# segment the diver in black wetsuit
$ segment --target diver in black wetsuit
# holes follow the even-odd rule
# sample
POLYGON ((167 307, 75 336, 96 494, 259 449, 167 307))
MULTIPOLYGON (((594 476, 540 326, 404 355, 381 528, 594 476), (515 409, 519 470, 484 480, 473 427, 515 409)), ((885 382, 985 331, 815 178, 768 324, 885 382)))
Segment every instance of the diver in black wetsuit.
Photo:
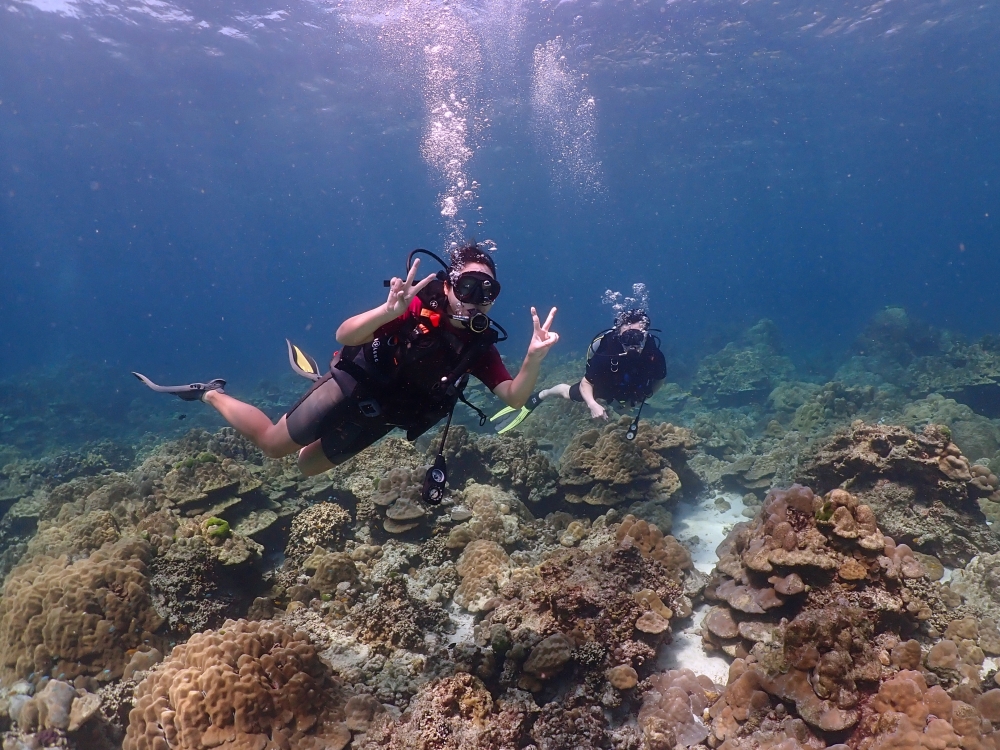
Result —
MULTIPOLYGON (((665 358, 659 347, 659 340, 650 333, 650 318, 644 309, 629 309, 617 314, 614 326, 595 337, 589 349, 585 375, 577 385, 559 384, 532 395, 519 411, 508 407, 494 416, 493 421, 506 417, 495 425, 496 432, 503 433, 517 426, 544 400, 552 395, 587 404, 594 419, 608 419, 606 409, 598 400, 623 402, 633 406, 640 405, 658 390, 665 380, 667 373, 665 358)), ((630 430, 630 439, 634 438, 634 430, 630 430)), ((638 414, 633 425, 637 428, 638 414)))
MULTIPOLYGON (((540 363, 559 336, 550 330, 556 311, 553 307, 543 324, 531 307, 534 330, 523 364, 514 378, 508 373, 496 348, 498 326, 487 316, 500 290, 492 257, 474 242, 452 251, 447 268, 418 281, 416 275, 420 261, 411 254, 406 278, 388 280, 389 293, 386 303, 348 319, 337 329, 337 340, 344 348, 332 358, 330 373, 308 372, 315 385, 275 424, 261 411, 224 393, 224 379, 181 386, 160 386, 138 373, 132 373, 153 390, 208 403, 268 456, 276 458, 299 452, 298 467, 308 476, 324 472, 364 449, 396 427, 403 428, 411 441, 450 414, 470 374, 481 380, 502 401, 518 410, 528 399, 537 381, 540 363)), ((316 363, 290 344, 290 353, 297 353, 308 368, 316 363)))

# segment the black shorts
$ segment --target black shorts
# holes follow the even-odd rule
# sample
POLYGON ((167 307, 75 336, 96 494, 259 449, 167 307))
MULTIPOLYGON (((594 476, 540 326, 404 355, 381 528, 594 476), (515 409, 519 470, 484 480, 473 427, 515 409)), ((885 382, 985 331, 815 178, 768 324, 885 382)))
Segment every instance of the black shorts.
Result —
MULTIPOLYGON (((569 394, 569 398, 573 401, 580 402, 584 402, 584 399, 582 395, 579 381, 570 387, 569 394)), ((600 399, 607 401, 610 401, 614 400, 604 394, 599 392, 597 388, 594 388, 594 396, 595 400, 600 399)))
POLYGON ((355 399, 350 397, 356 385, 352 377, 338 370, 332 370, 315 383, 286 414, 286 425, 291 439, 300 446, 306 446, 320 439, 324 455, 333 463, 339 463, 373 444, 393 429, 382 417, 364 417, 355 399))

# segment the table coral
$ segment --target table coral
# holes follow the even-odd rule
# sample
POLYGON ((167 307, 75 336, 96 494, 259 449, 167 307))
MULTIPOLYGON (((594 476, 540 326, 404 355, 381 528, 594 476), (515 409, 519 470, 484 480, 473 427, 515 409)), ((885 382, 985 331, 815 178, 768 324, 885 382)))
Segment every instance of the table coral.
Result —
POLYGON ((428 510, 422 501, 424 477, 429 466, 420 466, 411 469, 399 467, 391 469, 378 483, 376 490, 371 494, 371 500, 379 511, 384 530, 390 533, 399 534, 415 529, 428 517, 428 510))
POLYGON ((992 495, 993 490, 978 474, 974 477, 970 465, 950 440, 950 435, 944 427, 928 426, 918 435, 902 427, 855 422, 804 459, 799 474, 801 481, 821 492, 845 486, 878 515, 880 527, 888 536, 905 541, 921 552, 932 554, 948 565, 960 566, 977 554, 1000 552, 1000 539, 989 530, 976 500, 992 495))
POLYGON ((153 607, 147 570, 152 548, 144 541, 125 540, 103 547, 86 558, 72 562, 65 556, 54 558, 40 556, 13 571, 6 582, 0 606, 0 662, 6 682, 27 677, 36 682, 47 676, 70 681, 80 675, 109 679, 119 676, 128 659, 126 652, 151 639, 163 621, 153 607))
POLYGON ((615 505, 623 502, 670 498, 681 490, 683 480, 691 490, 697 482, 696 475, 687 468, 686 460, 697 443, 689 430, 666 423, 654 424, 642 421, 636 439, 631 442, 624 437, 632 420, 625 418, 599 429, 590 429, 576 435, 562 456, 559 469, 559 483, 570 503, 584 502, 593 505, 615 505))
POLYGON ((338 750, 346 746, 352 737, 344 722, 344 700, 338 684, 319 658, 307 635, 272 621, 253 622, 228 620, 220 630, 196 634, 186 643, 176 647, 169 658, 142 681, 136 691, 136 707, 131 711, 123 750, 156 750, 167 747, 188 750, 220 746, 233 750, 262 750, 266 747, 282 747, 291 750, 338 750))

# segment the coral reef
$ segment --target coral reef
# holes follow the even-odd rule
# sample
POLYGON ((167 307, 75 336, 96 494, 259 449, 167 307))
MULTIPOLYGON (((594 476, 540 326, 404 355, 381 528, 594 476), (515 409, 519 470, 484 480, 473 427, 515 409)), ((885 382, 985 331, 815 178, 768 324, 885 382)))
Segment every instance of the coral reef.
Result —
POLYGON ((395 719, 387 712, 380 713, 372 720, 368 731, 360 743, 355 743, 357 750, 515 750, 526 747, 528 717, 516 702, 508 701, 495 702, 489 691, 481 681, 470 674, 460 673, 427 685, 412 701, 408 710, 401 718, 395 719))
MULTIPOLYGON (((474 436, 465 427, 457 426, 449 432, 445 453, 449 468, 450 486, 458 488, 471 481, 498 486, 515 494, 522 502, 537 503, 555 495, 557 491, 558 472, 547 456, 539 449, 537 441, 517 433, 494 436, 474 436)), ((432 463, 439 441, 433 441, 427 453, 427 460, 432 463)))
MULTIPOLYGON (((933 625, 955 611, 955 599, 928 583, 924 566, 909 548, 883 535, 870 508, 845 490, 835 489, 821 497, 798 485, 783 491, 772 491, 754 522, 737 526, 719 549, 720 561, 705 593, 719 604, 705 617, 703 631, 706 642, 735 656, 725 691, 710 707, 709 744, 728 750, 764 747, 830 747, 873 748, 993 747, 994 727, 979 717, 993 710, 994 694, 981 688, 979 672, 986 648, 1000 647, 992 620, 982 634, 975 618, 952 620, 940 639, 926 653, 912 635, 937 632, 933 625), (945 727, 957 702, 964 701, 963 716, 978 718, 945 727), (933 744, 951 732, 955 744, 933 744), (834 745, 843 738, 849 745, 834 745)), ((686 728, 696 740, 702 735, 698 709, 713 689, 686 676, 687 690, 675 690, 671 701, 662 690, 650 699, 658 718, 646 736, 675 738, 686 728)))
POLYGON ((655 527, 630 518, 617 538, 606 534, 586 550, 578 547, 556 550, 541 564, 530 568, 509 566, 494 547, 483 547, 484 553, 492 549, 490 575, 499 579, 498 568, 507 579, 493 599, 480 602, 480 609, 488 612, 477 629, 477 642, 504 656, 501 683, 537 693, 565 669, 579 682, 594 679, 598 685, 607 684, 608 670, 623 665, 642 672, 648 671, 659 645, 670 639, 669 622, 675 615, 686 616, 692 611, 690 601, 683 595, 683 572, 690 567, 690 557, 677 551, 675 540, 663 537, 655 527))
POLYGON ((681 491, 683 482, 696 486, 697 476, 686 467, 687 456, 697 443, 689 430, 664 423, 654 425, 646 421, 641 422, 637 436, 632 442, 624 437, 631 421, 624 417, 617 422, 598 429, 591 429, 576 435, 564 453, 559 468, 559 481, 568 502, 595 505, 615 505, 626 501, 665 500, 681 491))
POLYGON ((728 344, 720 351, 703 359, 692 382, 691 391, 708 402, 725 406, 733 406, 756 402, 763 402, 781 382, 789 380, 795 370, 790 360, 781 355, 776 325, 770 320, 764 319, 746 331, 740 342, 728 344))
POLYGON ((984 477, 979 469, 974 472, 968 461, 951 441, 948 429, 930 425, 918 434, 899 426, 877 425, 854 422, 850 428, 839 433, 808 456, 799 470, 799 479, 822 493, 843 485, 878 514, 881 527, 887 534, 951 565, 962 565, 980 552, 1000 552, 1000 540, 989 530, 977 499, 994 497, 997 490, 987 471, 984 477))

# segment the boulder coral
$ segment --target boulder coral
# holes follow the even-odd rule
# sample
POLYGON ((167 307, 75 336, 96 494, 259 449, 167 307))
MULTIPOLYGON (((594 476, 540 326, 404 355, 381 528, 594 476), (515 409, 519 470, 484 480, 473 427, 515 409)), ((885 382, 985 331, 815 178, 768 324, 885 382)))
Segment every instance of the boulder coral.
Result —
POLYGON ((576 435, 563 454, 559 469, 559 482, 568 502, 603 506, 616 505, 620 503, 649 500, 665 500, 677 494, 685 482, 693 490, 698 478, 685 464, 697 441, 689 430, 666 423, 654 424, 642 421, 635 440, 626 440, 626 433, 631 421, 627 416, 600 429, 592 428, 576 435))
POLYGON ((281 747, 290 750, 341 750, 352 740, 344 720, 344 699, 338 681, 321 662, 307 635, 274 621, 254 622, 229 620, 218 630, 195 634, 187 643, 177 646, 166 661, 146 677, 136 689, 136 703, 130 714, 123 750, 196 750, 219 747, 229 750, 262 750, 281 747))
POLYGON ((66 555, 56 558, 39 556, 14 570, 7 579, 0 605, 0 668, 6 683, 25 678, 37 683, 48 677, 71 681, 79 676, 93 677, 103 682, 118 678, 128 660, 129 650, 154 641, 163 620, 153 607, 146 567, 152 554, 149 543, 137 540, 124 540, 105 546, 87 557, 72 562, 66 555))

